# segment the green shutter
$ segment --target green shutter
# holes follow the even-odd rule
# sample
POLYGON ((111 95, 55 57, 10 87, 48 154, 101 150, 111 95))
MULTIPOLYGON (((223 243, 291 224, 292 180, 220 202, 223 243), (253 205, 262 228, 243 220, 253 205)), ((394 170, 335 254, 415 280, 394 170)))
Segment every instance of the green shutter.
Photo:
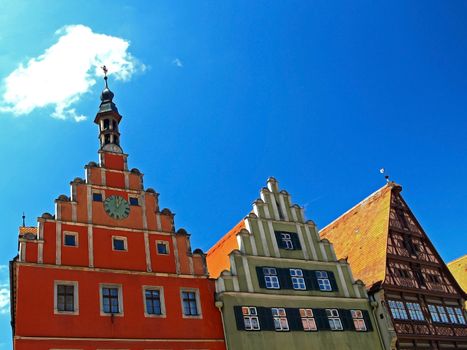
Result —
POLYGON ((256 267, 257 276, 258 280, 259 287, 262 288, 266 288, 265 282, 264 278, 263 267, 256 267))
POLYGON ((362 312, 366 327, 368 331, 373 331, 373 329, 369 313, 367 310, 362 310, 362 312))
POLYGON ((330 326, 328 320, 325 310, 326 309, 313 309, 313 313, 315 317, 315 319, 317 326, 318 330, 330 330, 330 326))
POLYGON ((261 330, 272 331, 270 330, 274 331, 275 329, 271 310, 270 308, 262 307, 257 307, 258 317, 259 317, 261 330))
POLYGON ((355 327, 354 325, 352 316, 350 310, 344 309, 339 309, 338 311, 343 325, 343 329, 346 330, 355 331, 355 327))
POLYGON ((299 309, 295 308, 285 308, 289 325, 289 329, 292 331, 303 331, 303 327, 300 316, 299 309))
POLYGON ((242 306, 234 306, 234 312, 236 321, 237 329, 240 330, 244 330, 244 323, 242 310, 242 306))
POLYGON ((329 280, 333 291, 338 291, 338 288, 336 280, 333 272, 331 271, 326 271, 328 275, 328 278, 329 280))

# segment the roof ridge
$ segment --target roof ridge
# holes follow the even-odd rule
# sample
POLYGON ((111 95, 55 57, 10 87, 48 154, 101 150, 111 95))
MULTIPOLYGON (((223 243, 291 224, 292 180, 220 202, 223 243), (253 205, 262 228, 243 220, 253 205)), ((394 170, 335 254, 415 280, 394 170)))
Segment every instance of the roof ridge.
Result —
POLYGON ((349 209, 331 222, 318 231, 320 231, 320 232, 325 230, 326 228, 330 226, 343 217, 352 211, 356 208, 362 203, 369 200, 370 198, 374 196, 387 187, 388 187, 391 185, 388 183, 386 184, 374 192, 372 193, 349 209))

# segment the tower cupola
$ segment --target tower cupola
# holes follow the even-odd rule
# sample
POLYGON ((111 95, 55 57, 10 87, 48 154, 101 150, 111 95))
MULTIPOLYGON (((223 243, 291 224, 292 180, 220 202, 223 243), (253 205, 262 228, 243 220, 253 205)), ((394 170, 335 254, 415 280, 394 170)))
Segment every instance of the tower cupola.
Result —
POLYGON ((94 121, 99 127, 99 134, 100 148, 101 150, 119 153, 124 153, 120 145, 120 141, 119 124, 122 118, 114 102, 113 103, 114 93, 108 88, 108 79, 106 66, 103 66, 105 86, 100 97, 101 101, 98 112, 94 121))

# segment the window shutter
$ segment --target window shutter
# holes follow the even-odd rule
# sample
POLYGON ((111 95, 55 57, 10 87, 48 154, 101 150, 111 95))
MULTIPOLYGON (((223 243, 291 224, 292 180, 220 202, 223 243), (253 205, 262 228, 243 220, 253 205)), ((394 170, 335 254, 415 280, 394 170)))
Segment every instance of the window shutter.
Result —
POLYGON ((283 289, 293 289, 292 281, 291 280, 290 273, 289 269, 283 268, 277 268, 278 275, 280 282, 280 288, 283 289))
POLYGON ((368 331, 373 331, 373 329, 369 313, 367 310, 362 310, 362 312, 366 327, 368 331))
POLYGON ((317 326, 318 330, 330 330, 330 327, 327 316, 326 315, 325 309, 313 309, 313 313, 315 317, 315 319, 317 326))
POLYGON ((240 330, 244 330, 244 323, 242 311, 242 307, 240 306, 234 306, 234 312, 236 321, 237 329, 240 330))
POLYGON ((304 275, 305 279, 306 285, 307 290, 319 290, 319 286, 317 280, 316 274, 314 270, 303 270, 304 275))
POLYGON ((264 276, 263 269, 263 267, 257 266, 256 269, 257 274, 258 282, 260 288, 266 288, 264 276))
POLYGON ((289 325, 289 329, 292 331, 303 331, 303 327, 299 311, 297 308, 285 308, 289 325))
POLYGON ((338 310, 339 314, 340 318, 341 318, 344 330, 346 330, 355 331, 355 327, 354 325, 352 316, 350 310, 342 309, 340 309, 338 310))
POLYGON ((286 247, 283 241, 281 236, 281 232, 277 231, 275 231, 276 240, 279 248, 281 249, 285 249, 286 247))
POLYGON ((336 280, 333 272, 331 271, 326 271, 328 275, 329 280, 333 291, 338 291, 338 288, 336 280))
POLYGON ((262 307, 257 307, 258 317, 259 317, 261 330, 266 330, 273 331, 275 330, 274 325, 271 309, 270 308, 262 307))
POLYGON ((300 250, 302 249, 301 246, 297 233, 291 233, 290 232, 292 241, 294 248, 294 250, 300 250))

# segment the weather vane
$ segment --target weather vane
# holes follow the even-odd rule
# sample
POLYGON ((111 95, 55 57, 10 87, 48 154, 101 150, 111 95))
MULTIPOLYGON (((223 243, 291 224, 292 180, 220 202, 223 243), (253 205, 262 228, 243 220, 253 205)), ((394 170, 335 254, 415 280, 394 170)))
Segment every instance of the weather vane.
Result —
POLYGON ((104 77, 105 83, 106 88, 108 88, 108 84, 107 81, 108 77, 107 76, 108 70, 106 66, 104 65, 101 67, 104 73, 104 77))
POLYGON ((386 168, 381 168, 380 171, 380 173, 385 175, 385 178, 388 183, 389 181, 389 175, 385 174, 385 172, 386 172, 385 169, 386 168))

